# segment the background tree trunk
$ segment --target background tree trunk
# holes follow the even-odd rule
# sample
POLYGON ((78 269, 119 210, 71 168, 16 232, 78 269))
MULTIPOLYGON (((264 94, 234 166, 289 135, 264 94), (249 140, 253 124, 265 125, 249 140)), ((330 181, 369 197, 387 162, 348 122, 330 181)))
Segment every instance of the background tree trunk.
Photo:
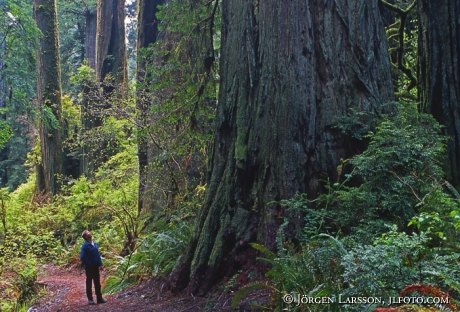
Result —
MULTIPOLYGON (((138 207, 138 211, 144 210, 148 211, 152 211, 151 194, 152 185, 149 181, 149 137, 145 130, 148 126, 151 120, 149 112, 151 98, 146 93, 151 82, 148 74, 146 71, 146 61, 138 57, 136 76, 136 80, 139 85, 138 95, 136 101, 138 115, 137 119, 138 127, 143 135, 139 135, 138 148, 139 174, 138 207)), ((158 6, 164 4, 165 0, 138 0, 137 48, 138 54, 142 48, 146 48, 157 41, 159 32, 158 27, 158 22, 156 16, 158 12, 158 6)))
POLYGON ((125 4, 125 0, 98 0, 97 17, 96 55, 95 65, 96 69, 96 77, 98 81, 103 81, 110 72, 115 78, 115 82, 121 86, 127 81, 127 74, 125 32, 125 26, 124 22, 125 16, 124 8, 125 4))
MULTIPOLYGON (((0 33, 0 108, 5 108, 6 106, 7 93, 8 91, 5 80, 4 69, 4 56, 6 56, 6 38, 4 34, 0 33)), ((8 184, 8 170, 6 167, 4 170, 0 170, 0 182, 2 186, 8 184)), ((0 162, 4 161, 8 159, 8 155, 7 146, 0 148, 0 162)), ((0 118, 6 119, 6 114, 0 114, 0 118)))
MULTIPOLYGON (((345 116, 351 108, 371 114, 380 112, 384 103, 391 101, 393 92, 386 39, 376 0, 268 1, 236 1, 222 0, 221 82, 214 143, 209 163, 207 193, 189 249, 172 276, 173 287, 180 288, 188 285, 191 293, 206 292, 220 277, 232 274, 255 255, 248 246, 249 242, 258 241, 275 250, 275 235, 280 223, 280 217, 286 215, 281 206, 272 202, 291 197, 297 192, 307 192, 312 199, 322 189, 320 180, 328 177, 337 181, 337 168, 341 158, 348 158, 365 144, 354 140, 334 128, 336 116, 345 116)), ((360 121, 369 122, 369 118, 360 121)))
POLYGON ((88 9, 85 14, 85 57, 88 61, 88 65, 95 70, 96 60, 96 41, 97 19, 97 10, 88 9))
POLYGON ((447 150, 448 155, 445 167, 447 178, 458 190, 460 186, 460 68, 460 2, 456 0, 442 0, 438 1, 418 0, 419 28, 419 68, 418 72, 419 90, 419 98, 423 109, 432 114, 437 121, 444 126, 444 133, 450 137, 447 150))
POLYGON ((59 188, 56 176, 62 173, 62 139, 60 130, 62 126, 61 115, 61 87, 58 32, 57 21, 56 3, 55 0, 34 0, 34 15, 38 28, 42 34, 39 39, 39 49, 37 53, 37 96, 41 114, 41 119, 39 132, 41 147, 41 162, 37 167, 37 177, 36 194, 40 194, 55 195, 59 188))
POLYGON ((97 4, 95 42, 95 51, 92 50, 94 39, 94 17, 90 11, 87 17, 87 54, 89 65, 93 66, 93 51, 96 85, 87 87, 84 91, 86 97, 83 109, 83 122, 85 134, 85 141, 83 145, 82 155, 83 159, 82 170, 90 179, 101 164, 112 156, 112 151, 108 150, 109 143, 107 138, 101 138, 95 128, 103 126, 103 120, 106 109, 111 107, 113 103, 123 99, 126 91, 126 85, 128 81, 125 33, 125 0, 99 0, 97 4), (113 96, 115 89, 117 94, 113 96))
MULTIPOLYGON (((97 19, 97 10, 88 9, 85 14, 86 29, 85 30, 85 60, 87 58, 88 66, 95 70, 96 58, 96 41, 97 19)), ((86 133, 100 123, 94 115, 91 106, 91 93, 94 92, 94 88, 91 88, 91 84, 95 82, 87 82, 90 84, 84 85, 82 93, 83 95, 81 117, 83 129, 83 133, 86 133)), ((93 161, 95 158, 93 154, 94 152, 89 142, 82 142, 80 157, 80 175, 84 175, 90 178, 94 170, 93 161)))

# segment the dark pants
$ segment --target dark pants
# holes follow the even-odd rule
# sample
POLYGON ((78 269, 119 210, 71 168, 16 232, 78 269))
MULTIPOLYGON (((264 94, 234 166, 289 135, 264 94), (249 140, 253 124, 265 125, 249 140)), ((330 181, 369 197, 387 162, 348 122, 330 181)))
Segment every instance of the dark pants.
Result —
POLYGON ((86 292, 88 300, 93 300, 92 291, 92 282, 94 281, 95 294, 96 294, 97 301, 101 301, 102 299, 101 287, 100 280, 99 267, 95 266, 87 266, 85 267, 86 279, 86 292))

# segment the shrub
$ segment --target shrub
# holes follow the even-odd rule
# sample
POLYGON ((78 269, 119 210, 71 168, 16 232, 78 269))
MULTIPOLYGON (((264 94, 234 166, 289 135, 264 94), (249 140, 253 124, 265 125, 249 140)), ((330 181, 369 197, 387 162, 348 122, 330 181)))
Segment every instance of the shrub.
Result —
MULTIPOLYGON (((238 291, 235 296, 233 302, 233 308, 236 307, 240 299, 248 293, 257 289, 264 288, 270 288, 275 295, 273 300, 271 309, 277 311, 282 311, 286 310, 293 311, 302 310, 307 308, 311 311, 341 311, 338 302, 323 304, 312 304, 307 306, 298 302, 298 299, 305 295, 309 297, 336 297, 340 294, 341 282, 341 276, 343 269, 340 264, 342 258, 346 253, 346 251, 341 243, 333 237, 322 233, 317 239, 307 244, 302 244, 301 249, 297 251, 293 246, 282 243, 277 254, 270 251, 262 245, 256 244, 251 245, 265 256, 258 259, 268 263, 270 267, 265 275, 271 279, 269 284, 258 282, 252 283, 238 291), (292 304, 285 304, 286 297, 294 298, 292 304)), ((279 243, 283 242, 279 239, 279 243)))
POLYGON ((111 293, 116 292, 127 287, 140 280, 154 276, 165 276, 170 273, 177 264, 185 249, 188 246, 189 240, 192 235, 192 227, 186 222, 177 217, 173 217, 167 222, 161 220, 156 222, 156 232, 145 236, 144 238, 140 239, 136 249, 133 253, 125 257, 114 257, 111 261, 114 268, 113 273, 106 282, 106 292, 111 293))
MULTIPOLYGON (((408 285, 415 284, 424 284, 435 285, 442 289, 458 289, 460 278, 460 270, 457 269, 460 258, 460 254, 454 253, 444 254, 442 249, 434 248, 429 248, 430 238, 425 233, 409 235, 401 232, 392 231, 384 235, 373 245, 358 246, 349 251, 343 258, 341 264, 344 269, 343 278, 346 287, 343 292, 343 296, 361 296, 389 298, 399 296, 399 292, 408 285)), ((348 306, 349 311, 359 310, 363 307, 353 306, 348 306)))

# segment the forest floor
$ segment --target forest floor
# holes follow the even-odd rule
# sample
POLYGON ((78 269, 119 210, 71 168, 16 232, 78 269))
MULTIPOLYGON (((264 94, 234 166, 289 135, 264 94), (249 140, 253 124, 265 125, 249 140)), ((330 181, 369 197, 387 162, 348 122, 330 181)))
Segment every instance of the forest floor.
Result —
MULTIPOLYGON (((168 291, 163 291, 164 282, 152 279, 113 295, 104 295, 108 303, 88 306, 85 291, 85 276, 84 271, 73 268, 69 269, 62 268, 52 264, 48 264, 39 267, 38 285, 46 291, 28 311, 33 312, 100 312, 104 311, 117 312, 151 312, 155 311, 170 312, 175 311, 179 312, 186 311, 190 312, 197 311, 232 311, 231 306, 233 296, 229 293, 220 294, 212 293, 207 297, 196 297, 184 294, 174 295, 168 291)), ((238 307, 238 311, 257 311, 244 303, 238 307)), ((256 298, 266 302, 270 294, 259 292, 256 298)), ((103 272, 101 277, 103 281, 103 272)))

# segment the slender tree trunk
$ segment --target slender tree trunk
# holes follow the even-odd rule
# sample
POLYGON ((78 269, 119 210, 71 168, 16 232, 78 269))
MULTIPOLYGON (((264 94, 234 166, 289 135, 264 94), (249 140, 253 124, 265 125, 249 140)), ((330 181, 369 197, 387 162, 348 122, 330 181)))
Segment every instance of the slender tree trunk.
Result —
MULTIPOLYGON (((137 120, 140 133, 144 134, 139 136, 138 147, 139 175, 138 206, 138 211, 145 210, 150 211, 152 207, 151 198, 151 190, 152 186, 149 182, 149 138, 145 130, 151 121, 149 111, 151 99, 146 95, 150 82, 150 78, 146 70, 146 61, 138 57, 136 77, 139 88, 136 103, 138 114, 137 120)), ((158 21, 156 17, 158 10, 158 6, 164 4, 165 0, 138 0, 138 29, 137 46, 138 56, 140 50, 156 42, 159 33, 158 26, 158 21)))
POLYGON ((37 177, 36 194, 55 195, 59 188, 57 180, 57 176, 62 173, 62 146, 61 129, 62 125, 61 116, 61 77, 59 61, 59 48, 56 3, 55 0, 34 0, 34 15, 38 28, 42 34, 39 39, 39 49, 37 52, 37 97, 39 102, 41 113, 40 132, 41 154, 41 162, 37 167, 37 177))
POLYGON ((5 81, 4 68, 4 59, 3 59, 6 54, 6 39, 2 33, 0 33, 0 108, 6 107, 7 89, 5 81))
POLYGON ((210 157, 206 198, 199 216, 195 234, 187 252, 171 278, 174 287, 179 288, 187 285, 192 293, 206 292, 219 278, 233 273, 246 262, 254 260, 254 253, 249 247, 248 242, 258 241, 275 250, 275 235, 279 227, 281 216, 288 216, 281 206, 272 202, 291 197, 297 192, 303 192, 315 197, 321 189, 321 179, 328 177, 337 180, 337 168, 341 158, 345 159, 358 152, 365 145, 344 135, 335 128, 335 117, 347 115, 350 108, 370 113, 379 113, 386 102, 391 101, 393 92, 385 33, 382 25, 376 0, 340 0, 302 1, 298 0, 240 1, 222 0, 221 82, 214 143, 210 157))
POLYGON ((86 26, 85 29, 85 57, 88 61, 88 66, 95 70, 96 62, 96 41, 97 19, 97 10, 93 10, 90 9, 86 12, 85 17, 86 26))
MULTIPOLYGON (((6 39, 2 33, 0 33, 0 108, 5 108, 6 106, 7 92, 7 88, 5 80, 4 69, 4 60, 3 58, 6 54, 6 39)), ((8 182, 8 172, 7 168, 0 171, 0 181, 1 185, 6 185, 8 182)), ((8 159, 8 153, 7 146, 0 149, 0 163, 8 159)), ((6 119, 6 115, 1 113, 0 118, 6 119)))
POLYGON ((460 0, 442 0, 438 1, 418 0, 419 28, 419 96, 422 108, 433 115, 438 122, 444 126, 444 133, 452 138, 448 142, 448 158, 445 165, 448 180, 459 190, 460 184, 460 18, 460 0))
MULTIPOLYGON (((85 36, 85 58, 88 62, 88 66, 95 70, 96 56, 96 40, 97 18, 97 11, 89 9, 86 13, 85 18, 86 23, 85 36)), ((82 108, 81 117, 83 129, 83 133, 85 134, 94 127, 100 124, 100 120, 93 114, 93 110, 91 108, 91 98, 95 88, 91 88, 94 82, 88 82, 88 84, 84 86, 83 92, 82 108)), ((94 169, 93 162, 95 158, 94 153, 95 152, 91 147, 91 142, 82 142, 80 161, 80 174, 90 178, 94 169)))

